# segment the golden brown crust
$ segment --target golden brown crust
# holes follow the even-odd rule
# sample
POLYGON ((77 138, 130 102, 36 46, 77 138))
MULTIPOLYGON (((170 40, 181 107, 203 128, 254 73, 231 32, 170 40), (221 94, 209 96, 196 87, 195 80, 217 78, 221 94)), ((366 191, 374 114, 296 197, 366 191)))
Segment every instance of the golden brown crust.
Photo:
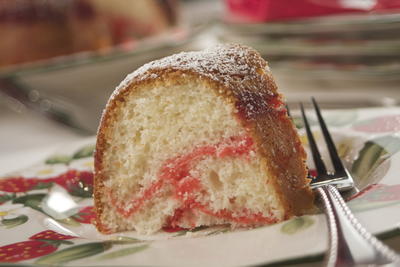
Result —
MULTIPOLYGON (((313 194, 308 184, 307 173, 305 162, 306 155, 293 124, 288 117, 280 96, 267 64, 255 50, 239 45, 225 45, 206 51, 177 54, 145 65, 127 77, 116 90, 110 99, 104 112, 98 131, 95 158, 95 169, 94 194, 97 219, 102 212, 103 205, 100 200, 103 189, 103 182, 106 178, 104 173, 102 160, 107 140, 107 132, 116 116, 115 111, 125 100, 127 96, 141 86, 157 81, 163 81, 195 78, 199 78, 206 83, 229 102, 234 104, 238 112, 237 116, 242 125, 250 131, 264 160, 267 171, 274 177, 273 184, 285 211, 285 218, 302 214, 313 207, 313 194)), ((102 233, 108 231, 98 220, 97 227, 102 233)))

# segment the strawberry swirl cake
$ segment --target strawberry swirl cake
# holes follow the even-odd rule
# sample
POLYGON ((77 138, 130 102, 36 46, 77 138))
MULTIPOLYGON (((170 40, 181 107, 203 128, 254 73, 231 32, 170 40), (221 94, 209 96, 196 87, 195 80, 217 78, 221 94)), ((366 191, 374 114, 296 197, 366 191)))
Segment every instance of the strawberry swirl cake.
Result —
POLYGON ((295 128, 289 117, 267 64, 256 51, 248 47, 230 44, 217 46, 204 51, 179 53, 147 64, 127 76, 110 98, 102 117, 98 132, 95 157, 94 196, 98 230, 104 233, 134 230, 142 234, 151 234, 165 227, 174 228, 191 228, 214 225, 229 224, 233 227, 249 227, 276 223, 294 216, 303 214, 313 207, 313 195, 306 177, 305 153, 295 128))

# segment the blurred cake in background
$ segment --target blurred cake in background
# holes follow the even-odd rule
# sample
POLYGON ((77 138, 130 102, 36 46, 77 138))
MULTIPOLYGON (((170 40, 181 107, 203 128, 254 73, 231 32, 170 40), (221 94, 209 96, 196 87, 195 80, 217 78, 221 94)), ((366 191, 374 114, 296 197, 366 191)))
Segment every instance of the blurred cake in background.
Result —
POLYGON ((128 42, 133 42, 139 39, 160 33, 176 23, 176 1, 172 0, 71 0, 0 0, 0 31, 2 35, 2 42, 0 42, 0 68, 9 65, 29 62, 84 51, 103 51, 113 46, 128 42))

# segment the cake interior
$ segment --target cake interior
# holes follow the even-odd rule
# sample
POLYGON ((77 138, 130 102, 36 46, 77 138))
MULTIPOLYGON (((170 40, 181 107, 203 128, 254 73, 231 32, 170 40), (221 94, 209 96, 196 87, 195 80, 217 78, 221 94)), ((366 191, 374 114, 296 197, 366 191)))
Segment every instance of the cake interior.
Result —
POLYGON ((210 85, 195 77, 181 77, 162 81, 158 79, 131 91, 112 113, 111 127, 106 131, 106 143, 103 157, 104 191, 100 200, 104 207, 99 221, 111 232, 127 230, 135 230, 143 234, 153 233, 164 227, 176 227, 191 228, 203 225, 230 224, 234 226, 246 226, 273 223, 283 219, 283 210, 271 182, 265 162, 260 158, 252 137, 240 123, 234 105, 218 94, 210 85))

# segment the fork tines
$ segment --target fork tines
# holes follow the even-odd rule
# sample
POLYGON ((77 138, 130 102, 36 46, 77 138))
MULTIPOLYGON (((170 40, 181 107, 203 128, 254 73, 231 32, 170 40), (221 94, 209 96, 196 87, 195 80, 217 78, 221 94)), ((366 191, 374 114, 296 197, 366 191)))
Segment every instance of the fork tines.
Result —
POLYGON ((306 132, 316 169, 317 173, 317 177, 311 183, 312 187, 317 187, 321 185, 329 184, 333 184, 342 189, 347 189, 352 188, 353 184, 353 180, 349 173, 344 166, 339 156, 336 148, 332 138, 329 132, 325 122, 321 114, 320 109, 315 99, 312 98, 313 107, 314 107, 320 127, 328 149, 331 160, 333 166, 334 172, 331 173, 327 171, 325 164, 322 159, 319 149, 312 132, 302 103, 300 103, 302 117, 303 119, 306 132))

